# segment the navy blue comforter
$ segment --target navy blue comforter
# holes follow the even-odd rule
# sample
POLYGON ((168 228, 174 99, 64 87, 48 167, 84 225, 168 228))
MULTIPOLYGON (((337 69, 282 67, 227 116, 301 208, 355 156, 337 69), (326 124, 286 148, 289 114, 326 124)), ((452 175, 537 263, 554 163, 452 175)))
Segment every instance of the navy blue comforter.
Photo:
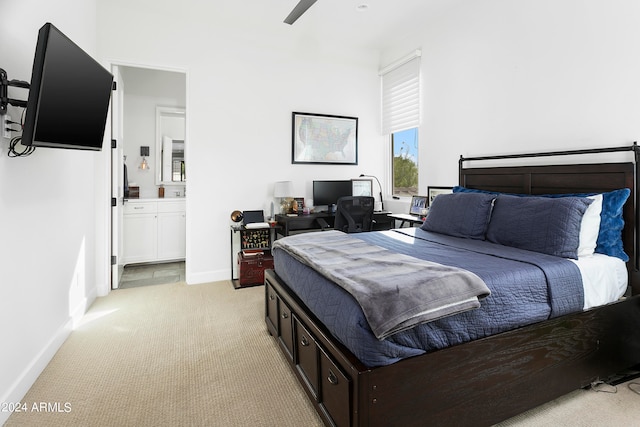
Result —
POLYGON ((397 333, 384 340, 378 340, 371 331, 359 305, 348 293, 307 266, 299 262, 282 250, 274 249, 274 263, 276 272, 333 334, 341 342, 354 353, 362 363, 370 367, 388 365, 404 358, 484 337, 571 312, 582 310, 584 297, 580 272, 573 262, 557 257, 498 245, 484 241, 457 238, 429 232, 416 228, 410 228, 382 232, 364 233, 351 235, 373 244, 422 259, 466 269, 482 278, 491 291, 491 295, 481 301, 481 308, 419 325, 409 330, 397 333))

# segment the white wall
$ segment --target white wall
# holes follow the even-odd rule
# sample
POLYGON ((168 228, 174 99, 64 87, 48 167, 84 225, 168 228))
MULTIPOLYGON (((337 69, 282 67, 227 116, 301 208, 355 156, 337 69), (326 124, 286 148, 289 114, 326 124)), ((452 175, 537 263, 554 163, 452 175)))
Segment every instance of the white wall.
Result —
POLYGON ((421 189, 431 185, 455 185, 457 181, 457 160, 461 154, 467 156, 630 145, 640 136, 640 57, 637 53, 640 39, 636 26, 640 19, 640 3, 636 0, 486 0, 481 2, 469 1, 435 16, 402 43, 385 50, 383 57, 387 61, 422 46, 424 116, 420 132, 421 189))
MULTIPOLYGON (((99 271, 95 260, 106 255, 96 249, 96 240, 104 225, 105 214, 102 206, 107 200, 101 189, 105 183, 94 177, 96 167, 104 164, 103 153, 84 152, 39 148, 29 158, 7 158, 7 142, 3 140, 0 146, 0 220, 3 224, 0 236, 0 322, 3 326, 0 341, 0 402, 18 402, 49 361, 72 327, 73 316, 83 315, 85 307, 95 298, 97 277, 104 278, 104 271, 99 271)), ((34 52, 38 29, 47 21, 51 22, 90 53, 95 52, 95 2, 83 0, 59 0, 54 3, 45 1, 4 0, 0 5, 0 66, 7 71, 10 79, 30 80, 34 52)), ((27 91, 12 88, 10 96, 26 100, 27 91)), ((13 120, 19 119, 21 110, 13 107, 9 110, 13 120)), ((0 425, 10 414, 0 412, 0 425)))
MULTIPOLYGON (((385 140, 378 134, 378 52, 346 52, 322 45, 321 41, 298 40, 281 35, 256 33, 249 22, 225 15, 224 4, 207 5, 194 0, 186 0, 179 6, 146 0, 99 1, 99 49, 101 57, 117 62, 183 69, 187 70, 187 212, 187 282, 194 283, 229 278, 229 215, 234 210, 262 209, 269 212, 274 181, 293 180, 298 196, 311 197, 312 179, 343 179, 356 177, 361 173, 381 174, 384 169, 385 140), (311 112, 359 117, 359 166, 308 166, 291 164, 291 115, 293 111, 311 112), (118 32, 113 31, 113 22, 118 22, 118 32)), ((278 28, 289 27, 277 22, 278 28)))

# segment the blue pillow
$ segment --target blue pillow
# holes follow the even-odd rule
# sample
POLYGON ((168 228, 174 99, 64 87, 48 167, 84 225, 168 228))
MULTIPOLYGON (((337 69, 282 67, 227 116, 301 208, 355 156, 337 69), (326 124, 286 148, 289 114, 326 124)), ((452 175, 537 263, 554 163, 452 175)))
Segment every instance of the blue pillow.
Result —
MULTIPOLYGON (((477 189, 473 189, 461 186, 454 186, 452 190, 454 194, 455 193, 477 193, 498 195, 501 194, 509 194, 507 193, 503 193, 494 191, 477 189)), ((527 196, 524 193, 523 196, 527 196)))
POLYGON ((585 197, 567 197, 559 198, 537 197, 523 197, 502 194, 497 196, 494 205, 486 236, 488 241, 499 244, 561 257, 577 259, 581 221, 584 213, 593 200, 585 197))
MULTIPOLYGON (((600 228, 595 252, 619 258, 626 262, 630 259, 624 251, 622 239, 622 229, 624 228, 623 211, 623 207, 630 194, 630 190, 626 188, 602 193, 603 197, 603 203, 601 217, 600 228)), ((454 193, 462 192, 467 193, 499 194, 501 193, 491 191, 471 189, 460 186, 457 186, 452 189, 454 193)), ((584 197, 601 193, 578 193, 574 194, 558 194, 544 195, 544 197, 584 197)), ((518 196, 529 197, 529 195, 523 194, 518 194, 518 196)))
POLYGON ((628 187, 623 189, 617 190, 611 192, 603 193, 603 204, 601 218, 600 230, 597 241, 595 252, 620 258, 625 262, 629 261, 629 257, 624 251, 622 240, 622 231, 624 227, 623 212, 623 207, 630 194, 628 187))
POLYGON ((457 237, 484 240, 485 234, 490 216, 493 201, 496 196, 477 193, 459 193, 457 194, 442 194, 437 196, 431 203, 428 214, 421 228, 426 231, 430 231, 457 237))

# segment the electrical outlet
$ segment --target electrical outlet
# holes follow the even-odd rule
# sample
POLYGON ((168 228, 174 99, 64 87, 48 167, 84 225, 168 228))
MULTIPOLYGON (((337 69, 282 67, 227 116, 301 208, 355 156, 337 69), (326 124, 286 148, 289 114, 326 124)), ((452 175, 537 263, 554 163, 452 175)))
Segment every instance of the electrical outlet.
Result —
POLYGON ((11 139, 11 132, 6 128, 10 128, 11 117, 7 114, 1 117, 2 129, 2 136, 7 139, 11 139))

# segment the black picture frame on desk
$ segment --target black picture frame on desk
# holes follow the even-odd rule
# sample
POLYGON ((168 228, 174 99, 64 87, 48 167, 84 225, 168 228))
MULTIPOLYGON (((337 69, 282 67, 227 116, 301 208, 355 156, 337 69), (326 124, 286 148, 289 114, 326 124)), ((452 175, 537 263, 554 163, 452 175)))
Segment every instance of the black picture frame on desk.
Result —
POLYGON ((292 112, 292 164, 335 164, 358 165, 357 135, 358 131, 358 117, 352 117, 310 113, 292 112))
POLYGON ((303 214, 304 206, 304 198, 302 197, 294 197, 293 200, 291 209, 291 213, 300 215, 303 214))

